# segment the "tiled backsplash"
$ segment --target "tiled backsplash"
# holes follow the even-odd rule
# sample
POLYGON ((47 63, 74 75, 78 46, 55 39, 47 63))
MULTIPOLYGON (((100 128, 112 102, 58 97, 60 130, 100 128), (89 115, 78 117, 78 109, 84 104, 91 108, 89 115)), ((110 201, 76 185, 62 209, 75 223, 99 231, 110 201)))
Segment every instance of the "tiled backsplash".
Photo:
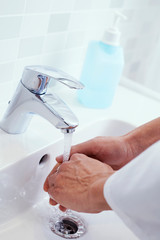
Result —
POLYGON ((88 42, 93 39, 100 39, 105 27, 110 26, 113 20, 113 10, 121 10, 129 19, 120 23, 120 27, 122 31, 122 35, 121 42, 124 49, 126 63, 124 71, 125 76, 152 88, 160 93, 160 85, 159 81, 160 71, 158 64, 160 61, 160 31, 158 25, 160 18, 160 0, 13 0, 0 0, 0 72, 1 76, 0 80, 0 84, 7 82, 11 83, 20 79, 24 66, 35 64, 43 64, 58 67, 75 76, 79 76, 86 50, 88 42))

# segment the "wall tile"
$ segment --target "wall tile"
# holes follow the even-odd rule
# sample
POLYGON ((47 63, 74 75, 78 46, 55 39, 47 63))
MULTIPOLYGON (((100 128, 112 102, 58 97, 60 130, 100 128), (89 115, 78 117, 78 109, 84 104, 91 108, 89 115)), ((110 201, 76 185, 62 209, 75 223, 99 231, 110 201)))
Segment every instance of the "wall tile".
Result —
POLYGON ((44 40, 44 36, 41 37, 27 38, 25 38, 20 40, 19 52, 18 57, 20 57, 18 58, 31 56, 38 55, 42 52, 44 40))
POLYGON ((47 14, 42 14, 40 15, 27 15, 23 17, 23 19, 21 31, 20 35, 22 38, 24 37, 41 36, 46 34, 48 25, 49 15, 47 14))
POLYGON ((134 51, 131 50, 126 52, 124 58, 125 56, 125 64, 127 67, 127 68, 126 68, 123 70, 127 72, 128 70, 128 68, 127 64, 128 66, 133 59, 134 51))
POLYGON ((13 77, 12 82, 13 80, 15 84, 18 84, 22 76, 23 71, 25 66, 34 65, 41 65, 42 63, 42 58, 39 56, 33 56, 29 57, 21 59, 17 59, 17 61, 15 61, 15 65, 13 77))
POLYGON ((26 0, 26 5, 25 12, 28 13, 41 13, 48 12, 50 9, 51 0, 26 0))
POLYGON ((104 28, 100 28, 96 30, 96 33, 94 28, 90 29, 89 31, 87 30, 85 34, 84 41, 84 45, 85 45, 87 46, 91 40, 97 40, 97 41, 101 40, 104 32, 104 28))
POLYGON ((125 20, 120 21, 120 24, 124 24, 131 23, 134 19, 135 9, 131 9, 123 8, 124 9, 120 11, 128 18, 125 20))
POLYGON ((105 29, 112 26, 114 18, 114 15, 112 11, 108 10, 109 11, 105 11, 91 12, 89 15, 89 19, 88 24, 89 28, 91 28, 95 29, 95 33, 99 28, 105 29))
POLYGON ((53 53, 55 51, 59 51, 64 49, 65 47, 67 37, 67 33, 63 32, 61 33, 57 33, 50 35, 47 36, 45 40, 44 49, 44 53, 53 53))
POLYGON ((51 55, 52 54, 46 55, 44 56, 43 61, 48 65, 49 65, 62 69, 64 69, 62 68, 68 65, 81 63, 84 55, 84 49, 82 48, 76 48, 78 49, 73 49, 57 52, 51 55))
POLYGON ((127 40, 125 48, 127 50, 132 50, 136 48, 137 40, 138 42, 137 38, 133 37, 135 38, 131 38, 127 40))
POLYGON ((3 84, 0 85, 1 89, 0 99, 1 107, 1 112, 0 110, 1 117, 2 119, 2 117, 5 112, 8 105, 8 102, 11 98, 13 94, 13 87, 12 82, 5 82, 4 80, 3 84), (7 92, 6 90, 7 88, 7 92))
MULTIPOLYGON (((156 86, 159 82, 153 79, 159 79, 160 73, 157 63, 160 59, 160 55, 158 50, 160 31, 157 25, 160 20, 160 0, 66 0, 9 0, 0 0, 0 70, 3 76, 7 76, 8 81, 19 81, 24 66, 34 64, 46 64, 59 67, 68 71, 80 72, 88 42, 92 40, 101 40, 105 28, 111 27, 113 20, 113 11, 118 10, 122 12, 128 17, 127 21, 120 21, 119 26, 122 33, 121 40, 121 44, 124 49, 126 62, 124 70, 124 75, 132 80, 137 81, 150 86, 152 82, 155 84, 155 90, 160 89, 156 86)), ((1 77, 0 81, 1 85, 3 81, 1 77)))
POLYGON ((25 0, 13 0, 15 1, 7 0, 0 0, 0 15, 16 14, 19 14, 23 12, 24 10, 25 4, 25 0))
POLYGON ((0 40, 0 62, 10 61, 14 61, 17 58, 19 45, 19 40, 17 39, 12 39, 10 40, 0 40))
POLYGON ((148 6, 147 0, 125 0, 124 3, 123 7, 124 6, 126 8, 138 9, 143 8, 147 6, 148 6))
POLYGON ((69 25, 69 29, 70 31, 75 30, 85 30, 87 28, 89 19, 89 14, 86 12, 78 13, 78 12, 76 13, 72 13, 70 19, 69 25))
POLYGON ((84 31, 75 31, 73 32, 69 32, 68 35, 66 43, 66 48, 71 48, 83 46, 84 43, 84 39, 85 33, 84 31))
POLYGON ((64 55, 63 51, 57 51, 59 52, 55 52, 52 54, 46 54, 43 56, 43 60, 42 61, 47 65, 48 65, 58 68, 62 69, 64 65, 64 55))
POLYGON ((0 64, 0 75, 1 73, 0 83, 5 82, 11 81, 13 77, 14 67, 15 67, 15 63, 14 61, 12 62, 0 64))
POLYGON ((70 16, 70 14, 66 13, 62 14, 52 14, 50 17, 49 25, 48 28, 48 32, 50 33, 55 32, 66 31, 68 27, 70 16))
POLYGON ((110 3, 110 7, 113 8, 122 8, 124 5, 125 0, 111 0, 110 3))
POLYGON ((18 17, 16 16, 14 17, 1 17, 0 20, 0 39, 5 39, 18 37, 20 32, 21 23, 22 21, 22 17, 18 17))
POLYGON ((99 9, 101 10, 104 9, 102 10, 109 8, 110 4, 110 2, 113 0, 92 0, 92 9, 99 10, 99 9))
POLYGON ((148 2, 150 6, 160 6, 160 1, 158 0, 149 0, 149 2, 148 2))
POLYGON ((52 0, 51 7, 51 12, 62 12, 66 11, 64 12, 72 11, 73 9, 74 4, 75 0, 52 0))
POLYGON ((153 27, 154 29, 154 24, 150 21, 146 21, 143 25, 142 23, 141 31, 140 29, 141 34, 149 34, 150 36, 150 32, 152 32, 153 27))
POLYGON ((75 1, 74 10, 79 11, 80 10, 84 10, 91 9, 92 4, 92 0, 86 0, 88 1, 84 0, 77 0, 75 1))

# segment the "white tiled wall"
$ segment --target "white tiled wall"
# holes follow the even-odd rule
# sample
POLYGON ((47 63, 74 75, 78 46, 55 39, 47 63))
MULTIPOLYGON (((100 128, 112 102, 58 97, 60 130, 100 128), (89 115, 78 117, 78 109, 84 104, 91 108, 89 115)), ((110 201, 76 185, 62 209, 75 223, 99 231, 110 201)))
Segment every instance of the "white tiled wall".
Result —
POLYGON ((79 76, 85 53, 88 42, 92 39, 100 39, 105 26, 110 26, 113 20, 113 10, 119 10, 128 16, 128 20, 121 22, 120 27, 122 31, 122 45, 124 49, 126 63, 124 71, 125 76, 152 88, 160 92, 160 85, 159 81, 160 75, 160 70, 158 64, 160 61, 160 32, 159 28, 160 16, 160 0, 13 0, 0 0, 0 84, 18 82, 20 78, 25 65, 38 64, 44 64, 58 67, 76 76, 79 76))

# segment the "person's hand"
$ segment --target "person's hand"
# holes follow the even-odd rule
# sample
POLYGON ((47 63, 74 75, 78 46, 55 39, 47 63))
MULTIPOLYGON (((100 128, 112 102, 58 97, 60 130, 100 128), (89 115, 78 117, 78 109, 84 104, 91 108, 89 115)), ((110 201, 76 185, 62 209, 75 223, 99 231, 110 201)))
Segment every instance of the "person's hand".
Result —
POLYGON ((50 203, 55 206, 58 202, 61 206, 62 210, 66 208, 81 212, 93 213, 97 213, 102 211, 111 209, 104 198, 103 192, 103 188, 106 181, 115 171, 108 165, 94 159, 88 157, 82 154, 72 154, 70 161, 62 163, 59 168, 58 171, 56 170, 57 166, 54 168, 47 178, 44 185, 44 190, 48 193, 51 198, 50 203))
MULTIPOLYGON (((59 163, 58 163, 53 167, 52 171, 51 171, 46 179, 43 187, 44 191, 48 192, 49 184, 48 179, 51 175, 56 174, 57 174, 57 172, 61 164, 59 163)), ((54 199, 53 201, 53 199, 50 195, 49 202, 50 204, 54 206, 58 204, 54 199)), ((62 211, 66 211, 66 208, 60 205, 59 204, 59 209, 62 211)))
MULTIPOLYGON (((97 137, 85 142, 79 144, 72 147, 70 156, 71 156, 76 153, 81 153, 87 155, 87 156, 98 160, 111 166, 114 170, 118 170, 119 169, 127 163, 133 158, 133 155, 132 150, 129 144, 125 141, 125 137, 121 136, 123 137, 97 137)), ((62 163, 63 161, 63 156, 61 155, 56 158, 57 162, 62 163)))

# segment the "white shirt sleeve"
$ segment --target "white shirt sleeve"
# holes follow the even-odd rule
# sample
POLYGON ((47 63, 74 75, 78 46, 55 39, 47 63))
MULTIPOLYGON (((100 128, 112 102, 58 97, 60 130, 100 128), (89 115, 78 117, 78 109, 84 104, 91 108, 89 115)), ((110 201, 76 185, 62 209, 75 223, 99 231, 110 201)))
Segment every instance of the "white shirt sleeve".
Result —
POLYGON ((106 200, 111 207, 130 229, 142 240, 160 240, 160 141, 153 145, 133 160, 110 177, 106 182, 104 186, 104 195, 106 200))

